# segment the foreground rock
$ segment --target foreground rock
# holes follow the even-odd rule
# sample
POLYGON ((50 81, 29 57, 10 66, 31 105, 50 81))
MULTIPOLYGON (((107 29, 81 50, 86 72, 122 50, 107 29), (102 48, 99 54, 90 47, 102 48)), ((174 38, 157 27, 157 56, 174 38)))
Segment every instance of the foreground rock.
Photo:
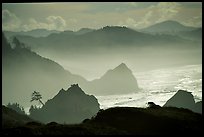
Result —
POLYGON ((178 90, 178 92, 165 103, 164 106, 165 107, 169 106, 181 108, 186 108, 198 113, 202 113, 202 101, 195 103, 195 101, 193 95, 191 94, 192 93, 184 90, 178 90))
POLYGON ((39 109, 36 109, 32 110, 30 116, 35 119, 45 123, 53 121, 60 123, 78 123, 82 122, 85 118, 90 118, 96 114, 100 108, 99 109, 99 104, 97 100, 93 95, 89 95, 85 94, 83 90, 77 85, 79 84, 74 84, 66 91, 62 88, 57 95, 53 98, 47 101, 43 107, 39 109))

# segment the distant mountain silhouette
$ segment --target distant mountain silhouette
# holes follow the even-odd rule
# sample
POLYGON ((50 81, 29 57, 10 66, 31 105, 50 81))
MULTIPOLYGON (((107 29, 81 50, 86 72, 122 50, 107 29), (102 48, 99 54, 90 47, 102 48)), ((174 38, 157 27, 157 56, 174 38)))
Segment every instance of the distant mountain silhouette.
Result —
MULTIPOLYGON (((66 88, 67 84, 75 83, 79 83, 88 93, 95 94, 107 94, 105 95, 114 94, 122 94, 138 91, 138 87, 137 82, 130 69, 123 63, 114 69, 109 71, 101 77, 101 79, 89 82, 81 76, 75 75, 66 70, 61 66, 55 62, 51 60, 42 57, 26 48, 22 47, 17 47, 12 49, 3 34, 2 36, 2 74, 3 74, 2 78, 3 90, 2 88, 3 94, 3 102, 7 104, 10 101, 14 102, 18 102, 24 106, 28 106, 30 97, 32 92, 36 90, 42 94, 43 100, 50 98, 57 93, 55 91, 62 87, 66 88), (14 92, 17 95, 13 96, 14 92)), ((21 46, 21 42, 19 45, 21 46)))
POLYGON ((187 31, 191 31, 197 28, 193 27, 191 27, 183 25, 180 23, 176 21, 168 20, 166 21, 164 21, 153 25, 143 29, 141 30, 147 32, 159 33, 172 32, 187 31))
POLYGON ((191 94, 192 93, 184 90, 178 90, 176 94, 167 101, 164 105, 164 107, 173 106, 171 107, 185 108, 189 109, 195 112, 202 113, 202 101, 197 103, 195 103, 193 95, 191 94))
POLYGON ((146 28, 139 30, 142 32, 144 32, 152 34, 158 34, 162 35, 166 34, 168 35, 175 36, 186 39, 187 40, 191 40, 201 42, 202 40, 202 28, 191 27, 183 25, 180 23, 176 21, 173 21, 170 20, 166 21, 158 23, 146 28))
MULTIPOLYGON (((51 34, 46 37, 34 38, 36 37, 18 35, 17 38, 24 43, 34 51, 41 55, 49 58, 53 60, 61 61, 74 62, 79 62, 86 59, 90 59, 104 57, 107 61, 107 63, 111 63, 107 59, 113 56, 124 56, 128 60, 132 62, 137 62, 137 69, 141 71, 145 69, 158 69, 159 67, 163 67, 179 65, 197 64, 201 62, 201 44, 202 39, 194 35, 193 38, 189 38, 181 34, 165 34, 161 33, 157 34, 153 34, 142 32, 137 31, 126 27, 114 26, 107 26, 102 28, 88 32, 82 32, 66 31, 59 33, 51 34), (177 57, 174 62, 172 62, 172 57, 177 57), (193 54, 196 56, 189 56, 189 54, 193 54), (194 38, 198 39, 200 40, 194 40, 194 38), (155 62, 153 63, 149 64, 149 62, 155 62), (151 54, 148 52, 151 51, 151 54), (117 54, 120 53, 120 55, 117 54)), ((71 66, 76 68, 77 66, 71 66)), ((89 64, 94 65, 90 63, 90 61, 89 64)))
MULTIPOLYGON (((190 36, 186 36, 177 32, 172 34, 173 33, 162 33, 152 34, 148 32, 143 32, 134 30, 127 27, 113 26, 107 26, 102 28, 94 30, 84 29, 80 30, 76 32, 72 31, 66 31, 59 33, 53 33, 46 37, 39 37, 37 38, 29 36, 18 35, 17 38, 24 43, 34 51, 43 56, 59 62, 63 60, 63 62, 78 62, 83 61, 89 59, 104 57, 107 61, 107 63, 111 63, 107 59, 113 56, 117 56, 124 57, 131 62, 137 62, 137 69, 141 71, 145 69, 151 70, 152 69, 157 69, 160 67, 177 66, 182 65, 199 64, 201 61, 201 50, 202 41, 201 37, 197 37, 196 33, 190 36), (176 57, 173 62, 171 57, 172 57, 176 57), (189 56, 190 53, 196 56, 189 56), (150 62, 155 62, 155 63, 148 64, 150 62), (146 67, 143 67, 145 63, 146 67), (151 51, 151 54, 148 52, 151 51)), ((93 65, 89 61, 88 64, 93 65)), ((113 58, 116 60, 118 57, 113 58)), ((72 67, 77 67, 77 65, 72 67)))
POLYGON ((57 34, 61 33, 66 34, 80 35, 90 32, 94 31, 94 29, 84 28, 79 29, 81 30, 75 31, 77 32, 67 30, 63 31, 54 30, 40 29, 36 29, 28 31, 21 31, 17 32, 9 31, 4 31, 4 33, 7 38, 11 38, 15 36, 29 36, 38 38, 39 37, 46 37, 52 34, 57 34))
POLYGON ((138 87, 137 81, 132 72, 124 63, 121 63, 120 65, 115 68, 111 70, 109 70, 99 79, 94 80, 90 82, 88 87, 87 89, 90 93, 103 95, 116 94, 124 94, 128 93, 135 92, 140 89, 138 87))
POLYGON ((38 90, 42 93, 43 99, 49 98, 56 94, 56 90, 62 87, 66 88, 67 84, 78 82, 87 82, 84 78, 80 76, 72 74, 57 63, 51 60, 42 57, 26 48, 20 46, 24 45, 17 40, 16 44, 19 45, 12 49, 10 45, 2 33, 2 86, 3 84, 2 91, 2 97, 3 95, 2 101, 6 104, 11 101, 13 102, 17 102, 23 105, 23 106, 27 105, 28 106, 31 94, 34 90, 38 90))
POLYGON ((90 32, 94 31, 94 29, 84 28, 82 28, 76 32, 75 33, 75 34, 80 35, 90 32))
POLYGON ((57 95, 51 99, 47 101, 43 107, 30 114, 30 116, 34 119, 47 123, 53 121, 61 123, 78 123, 82 122, 85 118, 90 118, 96 114, 100 108, 99 109, 99 104, 96 98, 92 95, 88 95, 77 85, 79 84, 74 84, 67 90, 61 89, 57 95))
POLYGON ((177 35, 182 37, 188 39, 199 41, 203 42, 202 41, 202 28, 198 28, 193 30, 187 31, 181 31, 177 33, 177 35))
POLYGON ((84 30, 80 30, 77 32, 70 31, 66 31, 59 33, 52 34, 46 37, 42 38, 38 38, 19 35, 17 37, 18 39, 30 47, 34 50, 37 51, 41 49, 46 50, 50 50, 54 52, 60 51, 62 55, 66 50, 66 52, 71 51, 78 49, 80 49, 80 54, 83 50, 85 52, 94 50, 95 51, 98 49, 102 48, 109 49, 114 49, 126 47, 135 47, 133 48, 144 46, 155 46, 163 44, 169 44, 173 45, 178 44, 188 44, 192 42, 179 37, 177 37, 170 35, 153 35, 136 31, 132 29, 126 27, 112 26, 107 26, 97 30, 90 30, 88 29, 84 30), (56 49, 56 45, 58 45, 57 47, 56 49))
POLYGON ((60 33, 60 31, 54 30, 40 29, 33 29, 35 30, 25 31, 16 32, 8 31, 4 31, 4 32, 7 37, 8 38, 19 35, 29 36, 36 37, 45 37, 51 34, 56 33, 60 33))

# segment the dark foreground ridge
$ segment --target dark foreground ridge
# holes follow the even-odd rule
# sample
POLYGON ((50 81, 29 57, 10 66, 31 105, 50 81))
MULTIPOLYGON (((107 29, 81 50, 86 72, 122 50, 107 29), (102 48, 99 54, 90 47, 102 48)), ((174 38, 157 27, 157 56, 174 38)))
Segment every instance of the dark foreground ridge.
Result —
MULTIPOLYGON (((119 135, 117 134, 124 135, 158 135, 183 135, 190 134, 197 135, 195 134, 202 135, 202 115, 191 111, 187 109, 178 108, 170 107, 161 107, 153 108, 151 107, 147 108, 125 107, 114 107, 116 108, 111 108, 104 110, 100 110, 95 117, 93 117, 90 119, 86 119, 80 124, 59 124, 55 122, 50 122, 46 124, 35 122, 29 122, 23 125, 15 127, 3 127, 3 135, 119 135)), ((4 122, 4 116, 3 119, 4 122)))

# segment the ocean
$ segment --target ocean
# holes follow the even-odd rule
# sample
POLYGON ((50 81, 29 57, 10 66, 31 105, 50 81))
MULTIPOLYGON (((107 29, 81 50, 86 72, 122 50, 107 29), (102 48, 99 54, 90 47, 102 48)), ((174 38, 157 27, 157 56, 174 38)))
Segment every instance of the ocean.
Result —
MULTIPOLYGON (((133 73, 137 80, 140 90, 133 93, 127 94, 118 95, 96 96, 100 105, 100 108, 103 109, 119 106, 134 107, 147 107, 147 102, 153 102, 157 104, 158 105, 163 106, 166 102, 169 99, 180 89, 186 90, 192 93, 196 102, 201 101, 202 99, 202 64, 198 64, 200 65, 190 65, 179 67, 160 69, 142 72, 133 72, 133 73)), ((25 110, 28 115, 29 113, 29 107, 26 107, 25 110)))
POLYGON ((95 97, 98 99, 100 106, 101 109, 105 109, 111 107, 121 106, 134 107, 147 107, 147 102, 153 102, 157 104, 158 105, 163 106, 166 102, 169 99, 180 89, 186 90, 192 93, 196 102, 201 101, 202 99, 202 64, 197 64, 199 65, 190 65, 179 67, 160 69, 142 72, 133 72, 137 80, 140 90, 133 93, 120 95, 97 96, 95 97))

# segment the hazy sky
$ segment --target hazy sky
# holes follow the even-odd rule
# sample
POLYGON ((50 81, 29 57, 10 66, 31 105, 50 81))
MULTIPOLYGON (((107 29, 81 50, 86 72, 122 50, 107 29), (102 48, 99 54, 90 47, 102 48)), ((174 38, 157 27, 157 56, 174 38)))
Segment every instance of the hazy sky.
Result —
POLYGON ((16 31, 24 30, 25 31, 40 28, 59 30, 73 30, 75 31, 81 28, 100 28, 109 25, 122 25, 133 28, 138 29, 143 28, 161 21, 170 20, 175 20, 185 25, 200 27, 202 26, 202 3, 196 2, 136 2, 75 2, 69 2, 65 3, 40 3, 6 4, 7 3, 2 4, 2 26, 3 30, 7 30, 16 31))

